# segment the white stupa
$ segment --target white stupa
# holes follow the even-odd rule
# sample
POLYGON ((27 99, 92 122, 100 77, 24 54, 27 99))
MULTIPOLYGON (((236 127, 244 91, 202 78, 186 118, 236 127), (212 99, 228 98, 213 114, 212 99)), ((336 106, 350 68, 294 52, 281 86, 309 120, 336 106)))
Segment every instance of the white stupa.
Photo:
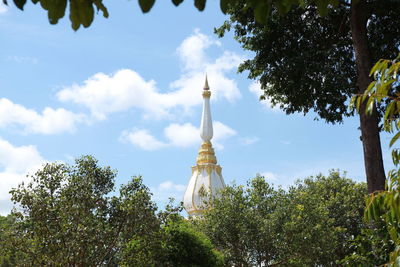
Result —
POLYGON ((210 106, 210 99, 211 93, 209 89, 207 78, 206 78, 204 89, 202 94, 204 99, 203 110, 200 129, 200 135, 203 141, 201 145, 195 166, 192 167, 192 175, 184 195, 183 206, 190 216, 200 216, 207 207, 206 203, 208 203, 211 198, 217 197, 218 192, 225 187, 225 184, 221 172, 221 167, 217 164, 217 160, 211 142, 213 135, 213 130, 210 106))

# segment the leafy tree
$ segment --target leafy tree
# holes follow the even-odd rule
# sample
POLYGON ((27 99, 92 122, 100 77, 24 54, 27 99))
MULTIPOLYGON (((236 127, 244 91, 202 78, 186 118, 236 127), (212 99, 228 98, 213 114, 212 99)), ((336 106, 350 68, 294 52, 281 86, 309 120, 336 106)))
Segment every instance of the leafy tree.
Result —
POLYGON ((394 247, 387 230, 383 222, 379 221, 373 227, 369 226, 361 230, 361 234, 357 236, 350 242, 351 246, 355 251, 351 254, 347 255, 344 259, 340 261, 340 264, 346 266, 360 266, 367 267, 382 266, 389 261, 389 255, 391 251, 393 251, 394 247))
POLYGON ((171 222, 164 227, 166 238, 164 246, 166 253, 166 259, 170 266, 223 266, 223 259, 222 254, 215 250, 209 239, 205 235, 198 231, 190 224, 186 221, 182 220, 181 221, 171 222))
POLYGON ((363 196, 367 193, 365 184, 359 184, 341 176, 338 172, 331 172, 327 178, 321 175, 300 181, 287 192, 280 189, 275 190, 261 177, 257 177, 248 183, 247 187, 232 185, 221 192, 221 197, 213 202, 213 208, 206 213, 203 219, 196 222, 198 226, 225 255, 227 264, 231 266, 335 266, 337 261, 354 252, 351 241, 353 237, 358 235, 364 226, 362 218, 364 206, 363 196))
POLYGON ((226 260, 228 266, 262 266, 271 262, 279 259, 279 246, 278 244, 280 231, 279 224, 274 216, 274 212, 283 194, 283 191, 276 191, 261 177, 257 177, 248 183, 247 187, 233 185, 228 187, 222 191, 220 197, 214 200, 212 204, 212 209, 205 213, 204 219, 197 222, 199 226, 217 247, 225 254, 226 260))
MULTIPOLYGON (((384 123, 384 130, 394 135, 390 142, 391 148, 397 142, 400 136, 400 102, 399 85, 400 55, 395 60, 381 60, 375 64, 370 73, 375 79, 370 85, 364 94, 360 94, 352 99, 352 103, 360 113, 371 114, 374 104, 385 102, 384 123), (363 105, 367 107, 365 111, 361 109, 363 105)), ((394 246, 391 251, 387 251, 389 258, 388 266, 400 266, 400 169, 398 168, 400 161, 400 151, 397 147, 392 149, 392 159, 397 168, 390 171, 388 177, 389 179, 387 184, 385 190, 371 194, 367 199, 367 205, 365 215, 366 219, 374 222, 379 230, 384 232, 394 246)))
POLYGON ((283 243, 288 249, 289 258, 288 263, 292 266, 336 266, 338 261, 354 252, 351 242, 353 238, 361 233, 361 229, 366 228, 363 221, 364 201, 364 197, 367 193, 365 184, 361 183, 357 183, 340 175, 339 171, 331 171, 328 177, 319 175, 305 179, 289 189, 288 197, 288 201, 283 208, 279 212, 288 216, 288 220, 283 224, 283 243))
POLYGON ((76 160, 75 165, 71 166, 59 163, 47 164, 32 177, 32 182, 27 185, 22 184, 17 188, 12 190, 12 200, 19 205, 20 211, 14 210, 11 215, 16 217, 16 227, 8 241, 17 250, 25 253, 20 258, 19 266, 87 266, 114 265, 118 262, 120 253, 133 235, 147 235, 159 227, 159 223, 155 214, 156 206, 152 201, 148 188, 143 185, 140 177, 133 177, 131 181, 120 189, 119 196, 111 195, 114 189, 114 179, 117 173, 108 167, 100 167, 95 159, 89 156, 85 156, 76 160))
POLYGON ((149 239, 147 236, 135 236, 128 244, 124 254, 123 266, 168 266, 172 267, 201 266, 223 266, 223 258, 222 254, 215 250, 209 239, 203 234, 197 230, 187 221, 180 217, 179 219, 175 217, 175 219, 169 220, 160 230, 156 235, 149 239))
POLYGON ((8 242, 10 234, 15 224, 15 219, 13 216, 9 215, 5 217, 4 216, 0 216, 0 266, 3 267, 8 267, 15 266, 16 264, 16 250, 8 242))
MULTIPOLYGON (((216 31, 221 36, 233 27, 236 38, 243 48, 254 52, 255 56, 241 64, 239 71, 249 71, 249 78, 259 80, 264 93, 263 98, 270 98, 272 103, 278 105, 287 113, 315 111, 320 118, 332 123, 342 122, 343 118, 353 114, 346 109, 349 98, 355 94, 363 94, 371 81, 368 73, 374 62, 383 57, 391 58, 397 53, 400 42, 400 29, 397 25, 400 14, 400 2, 377 0, 357 0, 352 1, 339 1, 337 7, 329 9, 326 16, 321 16, 318 7, 307 1, 304 6, 291 9, 285 16, 281 16, 277 8, 273 7, 266 24, 260 24, 253 17, 254 10, 246 7, 246 1, 229 5, 228 13, 231 19, 216 31)), ((361 139, 363 143, 365 167, 369 192, 384 189, 385 179, 379 133, 379 114, 374 106, 370 116, 360 112, 361 139)))

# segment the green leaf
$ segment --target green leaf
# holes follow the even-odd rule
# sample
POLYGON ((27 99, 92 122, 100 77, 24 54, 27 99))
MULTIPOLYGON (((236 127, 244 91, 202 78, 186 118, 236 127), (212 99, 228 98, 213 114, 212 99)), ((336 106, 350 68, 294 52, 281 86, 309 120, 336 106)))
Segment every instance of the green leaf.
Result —
POLYGON ((184 0, 172 0, 172 2, 175 6, 179 6, 183 1, 184 0))
POLYGON ((49 10, 50 6, 51 3, 48 2, 52 0, 40 0, 41 7, 46 10, 49 10))
POLYGON ((318 0, 316 1, 317 9, 318 13, 323 17, 327 15, 328 13, 328 2, 325 0, 318 0))
POLYGON ((139 0, 139 4, 141 9, 143 13, 146 13, 150 11, 153 6, 155 2, 155 0, 139 0))
POLYGON ((81 25, 79 17, 79 12, 77 2, 77 0, 70 0, 70 16, 71 26, 75 31, 79 29, 80 25, 81 25))
POLYGON ((107 9, 104 5, 101 0, 94 0, 94 2, 93 2, 97 8, 98 12, 100 9, 103 13, 103 16, 106 18, 110 17, 109 16, 108 10, 107 9))
POLYGON ((400 136, 400 132, 397 132, 395 136, 391 139, 389 146, 391 147, 397 140, 400 136))
POLYGON ((377 60, 379 61, 371 68, 370 73, 369 75, 371 76, 375 74, 380 67, 381 63, 383 60, 384 59, 379 59, 381 60, 377 60))
POLYGON ((94 17, 94 8, 92 2, 92 1, 85 0, 81 0, 79 1, 80 5, 80 11, 79 15, 80 15, 81 24, 86 28, 90 26, 93 21, 94 17))
POLYGON ((387 120, 391 118, 392 116, 393 110, 394 112, 395 102, 390 102, 387 107, 384 114, 384 120, 387 120))
POLYGON ((207 0, 195 0, 194 3, 195 7, 200 11, 203 11, 205 9, 206 1, 207 0))
POLYGON ((49 9, 48 14, 49 22, 52 24, 56 24, 60 18, 64 17, 67 4, 67 1, 65 0, 53 0, 53 3, 51 8, 49 9))
MULTIPOLYGON (((14 0, 14 4, 21 10, 23 10, 25 3, 26 5, 26 0, 14 0)), ((6 2, 5 4, 7 4, 6 2)))
POLYGON ((352 96, 349 103, 349 108, 350 110, 354 109, 354 103, 356 99, 356 96, 352 96))
POLYGON ((372 81, 367 88, 364 93, 364 94, 368 94, 371 93, 374 88, 374 87, 376 83, 376 81, 372 81))
POLYGON ((254 9, 254 15, 256 19, 257 22, 262 24, 266 24, 269 14, 270 10, 270 6, 266 3, 263 2, 263 3, 258 4, 254 9))
POLYGON ((361 97, 357 97, 356 102, 356 107, 357 111, 359 111, 360 113, 361 101, 362 101, 361 97))
POLYGON ((366 114, 371 114, 373 110, 374 106, 375 100, 373 97, 369 97, 367 102, 365 110, 366 114))
POLYGON ((220 0, 220 6, 221 10, 225 15, 227 12, 230 0, 220 0))

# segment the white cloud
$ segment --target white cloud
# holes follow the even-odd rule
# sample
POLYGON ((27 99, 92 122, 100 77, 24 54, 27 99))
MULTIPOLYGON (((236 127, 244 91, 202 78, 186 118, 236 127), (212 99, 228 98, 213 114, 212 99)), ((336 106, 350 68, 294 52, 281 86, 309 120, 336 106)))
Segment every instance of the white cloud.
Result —
MULTIPOLYGON (((201 140, 198 128, 189 123, 181 124, 173 123, 164 128, 164 134, 167 141, 161 141, 152 135, 145 129, 135 129, 131 131, 124 131, 121 135, 121 140, 132 144, 144 150, 148 150, 150 151, 160 149, 166 147, 189 147, 200 144, 201 140)), ((226 139, 235 135, 236 135, 236 131, 228 126, 218 121, 214 121, 214 137, 212 141, 216 149, 223 149, 222 142, 226 139)))
POLYGON ((264 172, 259 174, 264 177, 266 180, 275 181, 277 180, 277 177, 274 173, 270 172, 264 172))
MULTIPOLYGON (((17 63, 24 63, 37 64, 39 60, 37 58, 28 56, 8 56, 6 60, 9 61, 11 61, 17 63)), ((1 6, 0 5, 0 10, 1 10, 1 6)), ((1 11, 0 12, 1 14, 1 11)))
POLYGON ((55 109, 47 107, 43 110, 41 114, 32 109, 28 109, 21 105, 16 104, 5 98, 0 98, 0 128, 5 128, 14 126, 18 126, 22 127, 24 132, 29 133, 54 134, 65 132, 71 132, 75 130, 76 124, 84 120, 84 116, 81 114, 76 114, 62 108, 55 109))
POLYGON ((291 143, 291 141, 287 140, 281 140, 280 143, 284 145, 290 145, 291 143))
POLYGON ((4 14, 8 11, 8 7, 1 1, 0 2, 0 15, 4 14))
POLYGON ((164 129, 164 133, 166 137, 169 141, 171 145, 179 147, 189 147, 195 144, 199 144, 201 140, 200 136, 199 135, 199 128, 196 127, 189 123, 182 124, 172 123, 164 129))
POLYGON ((164 205, 167 202, 169 198, 174 198, 177 202, 182 201, 183 192, 186 190, 186 186, 181 184, 175 184, 174 182, 170 181, 165 181, 160 184, 156 187, 150 187, 150 189, 153 194, 153 200, 157 202, 163 202, 164 205))
POLYGON ((166 115, 167 109, 173 104, 162 100, 163 95, 158 93, 154 81, 145 81, 139 74, 132 70, 127 69, 123 69, 110 76, 102 73, 98 73, 86 80, 83 85, 74 85, 70 88, 66 88, 57 93, 58 100, 65 102, 69 101, 83 105, 89 108, 92 114, 98 119, 105 119, 107 114, 126 110, 133 107, 139 108, 148 113, 159 116, 166 115))
POLYGON ((192 35, 184 40, 177 50, 178 55, 183 65, 181 77, 170 84, 172 91, 163 93, 156 85, 155 81, 151 80, 147 81, 139 74, 133 70, 127 69, 120 70, 113 74, 109 75, 102 73, 98 73, 89 78, 80 85, 76 84, 65 88, 58 92, 57 96, 60 101, 80 104, 89 108, 93 116, 98 119, 105 119, 111 113, 124 111, 133 108, 143 111, 145 116, 162 117, 168 117, 175 114, 181 115, 182 111, 187 111, 191 108, 202 103, 201 93, 206 71, 208 75, 209 81, 213 95, 212 100, 224 98, 232 102, 241 96, 235 81, 226 76, 229 71, 236 70, 237 65, 244 59, 237 54, 225 51, 222 55, 213 61, 207 58, 206 49, 213 45, 219 45, 219 42, 214 40, 196 30, 192 35), (177 109, 180 113, 174 113, 177 109))
POLYGON ((158 140, 153 136, 146 130, 140 129, 142 130, 135 130, 137 129, 130 131, 124 131, 121 136, 121 141, 127 142, 140 148, 144 150, 151 151, 159 149, 168 145, 158 140))
POLYGON ((257 137, 242 137, 244 138, 240 138, 240 141, 243 143, 241 144, 247 145, 251 145, 259 141, 260 139, 257 137))
POLYGON ((0 138, 0 167, 2 170, 0 173, 0 214, 6 214, 11 210, 12 204, 10 200, 11 196, 8 192, 22 182, 26 182, 30 179, 25 175, 28 173, 34 173, 45 161, 37 150, 35 146, 14 146, 7 141, 0 138))
MULTIPOLYGON (((257 80, 256 82, 252 82, 249 87, 249 91, 259 98, 260 96, 264 94, 260 84, 257 80)), ((260 100, 260 102, 266 109, 274 111, 281 111, 281 109, 277 106, 272 106, 272 105, 271 101, 267 98, 264 100, 260 100)))
MULTIPOLYGON (((188 147, 196 145, 200 145, 201 141, 199 128, 195 127, 191 123, 179 124, 174 123, 165 128, 164 133, 169 142, 168 141, 169 145, 179 147, 188 147)), ((236 131, 228 126, 216 120, 213 124, 214 136, 212 142, 215 148, 219 149, 223 149, 222 142, 226 139, 235 135, 236 135, 236 131)))
POLYGON ((236 135, 237 134, 235 130, 224 124, 218 121, 215 121, 213 126, 214 130, 214 135, 213 139, 215 141, 213 142, 215 147, 220 150, 223 149, 222 141, 223 141, 226 139, 236 135))
POLYGON ((206 49, 213 45, 221 46, 221 43, 217 40, 213 39, 210 37, 201 33, 200 33, 199 29, 195 29, 193 34, 184 40, 177 49, 177 52, 183 64, 184 69, 188 70, 197 69, 204 69, 206 66, 206 60, 207 56, 205 52, 206 49))
POLYGON ((179 184, 174 184, 174 183, 170 181, 166 181, 166 182, 161 183, 158 188, 159 191, 164 191, 175 190, 181 192, 185 191, 186 187, 185 185, 179 184))

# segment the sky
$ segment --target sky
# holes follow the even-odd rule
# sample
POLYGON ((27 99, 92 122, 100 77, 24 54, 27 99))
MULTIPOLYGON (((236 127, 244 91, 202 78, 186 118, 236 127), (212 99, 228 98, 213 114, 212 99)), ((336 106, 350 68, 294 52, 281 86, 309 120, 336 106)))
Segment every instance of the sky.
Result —
MULTIPOLYGON (((330 169, 339 169, 347 172, 347 176, 357 181, 365 181, 362 147, 357 117, 345 119, 343 124, 332 125, 316 120, 314 113, 288 115, 265 101, 258 101, 261 91, 257 82, 247 78, 247 73, 237 73, 237 66, 253 54, 243 50, 230 33, 220 39, 212 32, 227 19, 219 10, 219 1, 208 0, 205 12, 198 12, 191 1, 186 1, 176 9, 170 1, 157 1, 150 13, 142 14, 136 1, 104 1, 111 16, 107 19, 97 15, 91 27, 74 32, 67 17, 55 25, 49 25, 45 11, 29 2, 22 13, 12 3, 8 6, 0 5, 0 214, 7 214, 12 207, 8 191, 23 181, 28 182, 27 174, 32 174, 46 162, 62 162, 73 164, 75 158, 85 155, 91 155, 98 159, 100 164, 118 170, 117 187, 129 181, 131 176, 141 175, 153 194, 153 200, 162 208, 171 196, 181 202, 196 158, 201 139, 198 132, 202 108, 201 92, 206 74, 212 91, 211 104, 214 127, 213 144, 226 184, 243 184, 260 173, 272 184, 286 188, 296 180, 321 173, 328 174, 330 169)), ((382 135, 384 162, 389 167, 391 162, 388 146, 389 136, 382 135)))

